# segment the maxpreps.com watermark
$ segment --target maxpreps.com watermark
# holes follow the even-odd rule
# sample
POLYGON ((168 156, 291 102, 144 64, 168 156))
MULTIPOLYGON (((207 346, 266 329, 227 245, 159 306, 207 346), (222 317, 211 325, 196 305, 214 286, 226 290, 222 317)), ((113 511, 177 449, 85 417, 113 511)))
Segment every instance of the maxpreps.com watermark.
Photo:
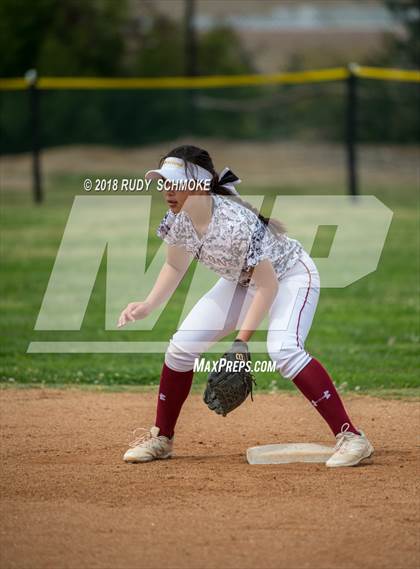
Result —
POLYGON ((229 372, 239 372, 243 371, 260 373, 267 372, 267 373, 276 371, 275 362, 271 360, 261 360, 249 361, 241 360, 231 361, 221 357, 219 360, 215 361, 206 360, 206 358, 196 358, 194 361, 194 372, 203 372, 207 373, 214 372, 219 373, 222 371, 229 372))
POLYGON ((83 182, 83 189, 88 192, 94 191, 97 192, 146 192, 150 191, 152 182, 157 182, 156 187, 157 191, 197 191, 201 190, 210 191, 211 180, 181 180, 173 181, 161 179, 155 180, 139 178, 95 178, 97 179, 86 178, 83 182))

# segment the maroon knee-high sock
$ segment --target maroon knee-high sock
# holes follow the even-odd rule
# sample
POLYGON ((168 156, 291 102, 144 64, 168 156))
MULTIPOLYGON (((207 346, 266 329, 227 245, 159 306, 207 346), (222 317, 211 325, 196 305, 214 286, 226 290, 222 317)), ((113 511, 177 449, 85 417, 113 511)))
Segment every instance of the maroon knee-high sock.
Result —
POLYGON ((353 425, 345 409, 342 401, 328 373, 319 361, 313 358, 298 374, 293 380, 296 386, 313 405, 328 424, 334 435, 338 434, 341 430, 343 424, 348 423, 349 426, 348 431, 359 434, 358 430, 353 425))
POLYGON ((160 430, 159 434, 170 438, 173 436, 176 423, 182 407, 190 391, 194 374, 193 370, 182 372, 173 370, 164 363, 161 374, 157 406, 156 419, 155 424, 160 430))

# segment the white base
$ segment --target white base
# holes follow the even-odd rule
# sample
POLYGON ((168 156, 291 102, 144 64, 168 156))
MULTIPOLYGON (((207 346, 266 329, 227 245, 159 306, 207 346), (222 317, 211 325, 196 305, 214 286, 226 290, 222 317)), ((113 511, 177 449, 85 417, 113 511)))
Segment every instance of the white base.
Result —
POLYGON ((275 444, 253 447, 247 449, 247 460, 249 464, 280 464, 300 462, 325 463, 334 452, 334 447, 330 447, 313 443, 291 443, 289 444, 275 444))

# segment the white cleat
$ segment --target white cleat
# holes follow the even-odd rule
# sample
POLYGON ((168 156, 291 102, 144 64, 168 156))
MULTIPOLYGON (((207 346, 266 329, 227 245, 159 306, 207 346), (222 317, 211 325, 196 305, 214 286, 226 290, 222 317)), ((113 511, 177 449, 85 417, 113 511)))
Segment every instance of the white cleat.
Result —
MULTIPOLYGON (((130 463, 148 462, 153 460, 170 458, 172 454, 172 450, 174 437, 170 439, 164 435, 159 436, 159 428, 155 426, 150 429, 151 430, 141 429, 143 433, 132 441, 129 448, 124 455, 123 460, 130 463)), ((138 428, 134 433, 139 430, 138 428)))
POLYGON ((341 467, 354 466, 358 464, 363 460, 372 456, 374 449, 364 433, 359 429, 360 435, 348 431, 349 426, 347 422, 342 426, 342 431, 336 435, 337 442, 334 450, 334 454, 327 460, 326 465, 328 467, 341 467))

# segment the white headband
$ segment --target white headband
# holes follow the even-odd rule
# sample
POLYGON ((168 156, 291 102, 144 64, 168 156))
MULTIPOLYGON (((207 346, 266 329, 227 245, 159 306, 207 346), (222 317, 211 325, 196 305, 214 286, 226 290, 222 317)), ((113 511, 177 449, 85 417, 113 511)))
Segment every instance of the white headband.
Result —
MULTIPOLYGON (((145 175, 145 179, 154 179, 163 178, 175 181, 180 180, 188 180, 193 179, 198 181, 203 180, 210 180, 214 177, 208 170, 198 165, 188 161, 184 162, 184 160, 176 157, 167 157, 159 169, 151 170, 147 171, 145 175), (187 164, 187 172, 184 165, 187 164)), ((220 185, 227 189, 233 195, 240 195, 234 186, 242 181, 227 167, 219 174, 219 179, 220 185)))

